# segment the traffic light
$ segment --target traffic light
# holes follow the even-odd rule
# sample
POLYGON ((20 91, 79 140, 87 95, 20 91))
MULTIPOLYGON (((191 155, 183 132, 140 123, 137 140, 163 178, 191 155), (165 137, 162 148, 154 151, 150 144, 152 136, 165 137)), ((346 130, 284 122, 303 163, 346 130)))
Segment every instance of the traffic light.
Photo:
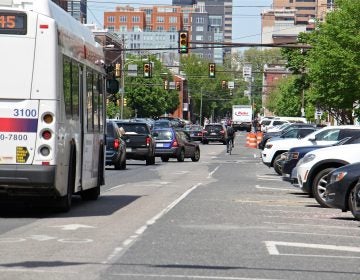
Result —
POLYGON ((179 91, 181 90, 181 85, 179 81, 177 82, 176 83, 176 90, 179 91))
POLYGON ((151 78, 152 76, 152 70, 151 63, 144 63, 143 68, 143 74, 145 78, 151 78))
POLYGON ((120 78, 121 76, 121 65, 120 63, 116 63, 115 68, 115 76, 116 78, 120 78))
POLYGON ((211 78, 215 78, 215 74, 216 68, 215 70, 216 66, 215 68, 215 63, 209 63, 209 77, 211 78))
POLYGON ((222 88, 222 89, 226 89, 227 87, 227 81, 223 80, 221 84, 222 88))
POLYGON ((123 106, 127 106, 127 99, 125 97, 123 100, 123 106))
POLYGON ((168 90, 168 80, 164 80, 164 89, 167 90, 168 90))
POLYGON ((179 31, 179 53, 188 53, 188 31, 179 31))

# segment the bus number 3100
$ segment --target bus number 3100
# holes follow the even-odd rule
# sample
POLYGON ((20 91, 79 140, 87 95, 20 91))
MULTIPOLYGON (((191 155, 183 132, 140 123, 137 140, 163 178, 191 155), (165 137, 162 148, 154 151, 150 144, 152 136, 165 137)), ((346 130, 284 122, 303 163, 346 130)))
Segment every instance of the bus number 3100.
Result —
POLYGON ((37 110, 35 109, 14 109, 13 111, 13 115, 16 117, 36 117, 37 115, 37 110))

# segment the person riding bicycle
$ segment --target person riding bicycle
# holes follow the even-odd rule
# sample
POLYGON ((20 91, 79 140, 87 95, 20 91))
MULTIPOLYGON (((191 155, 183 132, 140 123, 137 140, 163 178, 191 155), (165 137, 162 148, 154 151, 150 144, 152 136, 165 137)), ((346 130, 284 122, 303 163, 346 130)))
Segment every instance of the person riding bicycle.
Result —
POLYGON ((231 140, 232 149, 234 146, 235 131, 234 128, 233 129, 232 125, 228 125, 227 128, 227 140, 226 138, 227 146, 227 152, 229 152, 229 146, 231 140))

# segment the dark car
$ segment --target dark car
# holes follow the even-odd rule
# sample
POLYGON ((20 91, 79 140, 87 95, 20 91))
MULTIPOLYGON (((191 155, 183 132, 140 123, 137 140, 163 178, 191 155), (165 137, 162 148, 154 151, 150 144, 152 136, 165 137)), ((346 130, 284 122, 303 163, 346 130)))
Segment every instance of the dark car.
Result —
POLYGON ((151 165, 155 164, 155 141, 151 134, 150 128, 148 124, 144 122, 135 122, 119 121, 115 121, 115 122, 119 128, 123 128, 125 133, 122 137, 126 144, 126 153, 127 159, 140 160, 145 160, 146 165, 151 165))
POLYGON ((115 123, 111 121, 107 121, 106 128, 106 165, 114 165, 114 168, 118 170, 122 169, 126 169, 126 144, 122 137, 122 136, 118 127, 115 123))
POLYGON ((184 127, 184 131, 185 131, 189 134, 191 139, 195 141, 201 141, 203 136, 203 130, 202 126, 198 125, 187 125, 184 127))
POLYGON ((263 150, 265 146, 267 141, 272 138, 275 137, 281 136, 291 130, 295 128, 314 128, 315 130, 315 125, 311 124, 301 123, 292 123, 288 125, 284 125, 284 127, 282 130, 274 132, 268 132, 263 135, 262 139, 258 145, 258 148, 263 150))
POLYGON ((153 124, 153 128, 151 129, 163 128, 167 128, 174 127, 173 123, 169 120, 165 119, 157 119, 159 120, 155 120, 153 124))
POLYGON ((354 203, 359 191, 356 190, 356 186, 359 181, 360 175, 360 162, 346 165, 338 168, 334 170, 327 175, 327 183, 325 193, 325 203, 331 207, 340 209, 344 212, 350 210, 356 219, 360 220, 360 212, 358 208, 354 203))
POLYGON ((304 157, 305 154, 309 152, 317 149, 324 148, 337 145, 349 144, 353 144, 360 143, 360 134, 357 130, 350 133, 355 133, 355 135, 346 137, 341 140, 335 144, 331 145, 320 145, 308 146, 296 147, 289 149, 289 151, 285 153, 284 157, 285 157, 283 161, 278 164, 281 164, 282 176, 284 181, 289 181, 295 184, 297 181, 296 170, 296 166, 299 160, 304 157))
POLYGON ((178 162, 183 162, 185 158, 191 158, 191 160, 195 162, 199 161, 200 157, 200 151, 199 144, 191 140, 190 136, 184 131, 180 130, 176 130, 173 128, 159 128, 153 130, 152 134, 155 139, 156 143, 155 150, 155 156, 160 157, 163 162, 167 162, 171 158, 176 158, 178 162))
POLYGON ((207 144, 210 142, 220 142, 226 145, 227 137, 226 129, 224 125, 222 124, 215 123, 213 124, 209 124, 205 125, 203 132, 203 136, 202 141, 203 144, 207 144))

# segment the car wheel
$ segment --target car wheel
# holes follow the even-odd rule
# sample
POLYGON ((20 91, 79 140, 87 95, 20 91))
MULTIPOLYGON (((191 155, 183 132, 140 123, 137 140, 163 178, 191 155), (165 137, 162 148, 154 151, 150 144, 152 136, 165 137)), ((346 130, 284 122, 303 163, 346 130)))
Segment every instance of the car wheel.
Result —
POLYGON ((121 164, 120 168, 121 170, 125 170, 126 168, 126 158, 121 164))
POLYGON ((169 161, 169 157, 161 157, 162 162, 168 162, 169 161))
POLYGON ((198 149, 196 149, 194 153, 193 157, 191 157, 191 159, 194 163, 195 162, 199 161, 200 157, 200 150, 198 149))
POLYGON ((177 161, 179 162, 183 162, 185 158, 185 154, 184 149, 181 149, 180 152, 177 157, 177 161))
POLYGON ((353 187, 350 192, 348 200, 348 205, 349 209, 356 220, 360 220, 360 190, 359 183, 353 187))
POLYGON ((122 169, 121 166, 122 164, 120 159, 119 161, 115 162, 114 167, 115 170, 118 170, 122 169))
POLYGON ((330 172, 334 170, 336 168, 326 168, 322 170, 321 170, 315 177, 312 184, 312 191, 313 195, 316 200, 322 207, 329 208, 329 205, 326 204, 325 199, 325 194, 327 182, 327 176, 330 172))
POLYGON ((273 167, 277 174, 282 175, 282 170, 281 157, 282 155, 280 154, 276 156, 273 163, 273 167))

